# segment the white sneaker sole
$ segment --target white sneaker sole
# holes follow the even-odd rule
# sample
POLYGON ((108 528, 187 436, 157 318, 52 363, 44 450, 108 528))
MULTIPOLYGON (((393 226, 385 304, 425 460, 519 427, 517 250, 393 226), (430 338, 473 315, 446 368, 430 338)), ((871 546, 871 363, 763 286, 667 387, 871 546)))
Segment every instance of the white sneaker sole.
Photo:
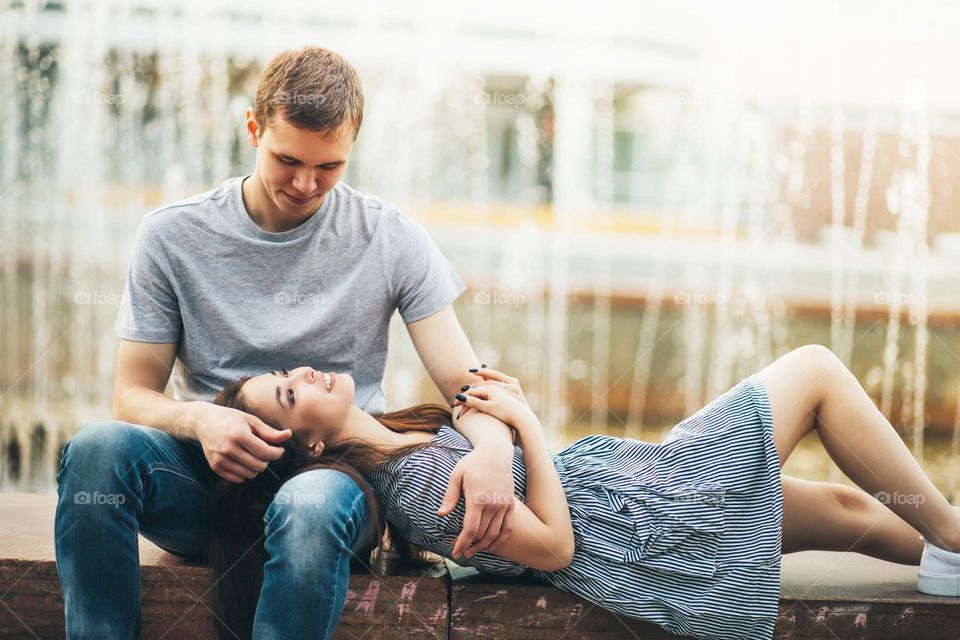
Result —
POLYGON ((960 597, 960 575, 932 574, 919 572, 918 579, 918 591, 928 595, 960 597))

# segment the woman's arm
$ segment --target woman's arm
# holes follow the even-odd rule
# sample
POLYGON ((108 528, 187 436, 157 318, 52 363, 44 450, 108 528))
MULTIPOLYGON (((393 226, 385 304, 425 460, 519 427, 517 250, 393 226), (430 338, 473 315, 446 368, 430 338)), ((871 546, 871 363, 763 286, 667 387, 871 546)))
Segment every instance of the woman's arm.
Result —
MULTIPOLYGON (((511 535, 505 540, 488 548, 496 554, 539 570, 552 571, 563 568, 571 562, 574 552, 574 537, 566 498, 557 472, 547 448, 539 420, 528 407, 508 391, 508 385, 489 384, 468 389, 459 399, 465 406, 490 414, 516 429, 524 455, 526 471, 526 503, 518 503, 511 535)), ((464 554, 468 557, 484 547, 482 539, 465 548, 464 554)), ((454 558, 459 557, 460 549, 454 547, 454 558)))
MULTIPOLYGON (((456 470, 450 476, 444 501, 452 510, 463 495, 466 511, 463 528, 457 542, 464 547, 474 539, 467 535, 470 529, 479 529, 479 533, 473 534, 487 541, 487 545, 509 534, 513 508, 514 483, 511 465, 513 457, 512 431, 496 418, 477 412, 471 412, 451 425, 472 443, 474 449, 460 461, 456 470)), ((470 373, 469 368, 478 366, 476 356, 450 305, 429 317, 408 324, 407 329, 424 366, 448 403, 462 386, 482 383, 482 377, 470 373)))

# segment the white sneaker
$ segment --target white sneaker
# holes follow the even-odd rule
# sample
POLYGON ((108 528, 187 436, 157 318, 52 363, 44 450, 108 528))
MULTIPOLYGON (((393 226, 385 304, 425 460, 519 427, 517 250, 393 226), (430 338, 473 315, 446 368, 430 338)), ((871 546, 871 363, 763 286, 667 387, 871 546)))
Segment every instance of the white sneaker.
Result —
POLYGON ((938 547, 925 540, 925 544, 918 576, 918 589, 921 593, 940 596, 960 596, 960 553, 951 552, 938 547))

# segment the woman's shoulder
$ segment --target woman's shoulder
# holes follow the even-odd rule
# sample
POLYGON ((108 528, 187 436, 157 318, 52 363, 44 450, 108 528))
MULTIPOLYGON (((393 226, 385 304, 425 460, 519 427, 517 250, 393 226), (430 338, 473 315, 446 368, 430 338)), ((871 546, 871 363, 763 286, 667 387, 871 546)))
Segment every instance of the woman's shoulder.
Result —
POLYGON ((375 471, 371 479, 376 484, 383 484, 395 491, 399 487, 398 480, 402 477, 407 480, 426 475, 432 476, 444 467, 453 465, 473 448, 469 441, 451 427, 443 425, 431 439, 412 451, 387 461, 375 471))

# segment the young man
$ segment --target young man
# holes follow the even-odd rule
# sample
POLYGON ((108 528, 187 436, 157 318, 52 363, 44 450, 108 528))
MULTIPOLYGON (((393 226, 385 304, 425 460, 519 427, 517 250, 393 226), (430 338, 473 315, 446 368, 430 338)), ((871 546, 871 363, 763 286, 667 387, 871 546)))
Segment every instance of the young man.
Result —
MULTIPOLYGON (((254 108, 246 112, 246 134, 257 155, 252 175, 228 180, 215 190, 150 212, 139 227, 116 330, 120 340, 112 420, 82 427, 63 451, 55 529, 57 562, 65 598, 67 638, 136 637, 140 628, 138 532, 164 549, 186 557, 203 557, 207 550, 207 488, 215 474, 235 483, 254 477, 282 453, 280 445, 292 433, 275 431, 253 416, 208 403, 225 381, 276 369, 279 363, 308 364, 319 370, 349 371, 356 381, 356 403, 373 412, 386 409, 382 386, 390 316, 398 309, 426 369, 448 402, 462 385, 480 380, 468 372, 478 361, 450 305, 463 289, 461 281, 421 227, 386 203, 339 183, 362 121, 363 97, 357 72, 339 55, 317 47, 279 54, 261 75, 254 108), (173 400, 163 393, 172 372, 173 400)), ((271 503, 266 514, 264 581, 255 621, 255 638, 330 638, 343 607, 349 574, 349 557, 366 511, 359 487, 343 473, 317 469, 290 480, 283 494, 296 498, 271 503)), ((476 447, 451 476, 445 504, 466 498, 467 517, 455 551, 472 553, 508 536, 513 497, 512 444, 508 427, 478 412, 467 412, 458 426, 476 447)))

